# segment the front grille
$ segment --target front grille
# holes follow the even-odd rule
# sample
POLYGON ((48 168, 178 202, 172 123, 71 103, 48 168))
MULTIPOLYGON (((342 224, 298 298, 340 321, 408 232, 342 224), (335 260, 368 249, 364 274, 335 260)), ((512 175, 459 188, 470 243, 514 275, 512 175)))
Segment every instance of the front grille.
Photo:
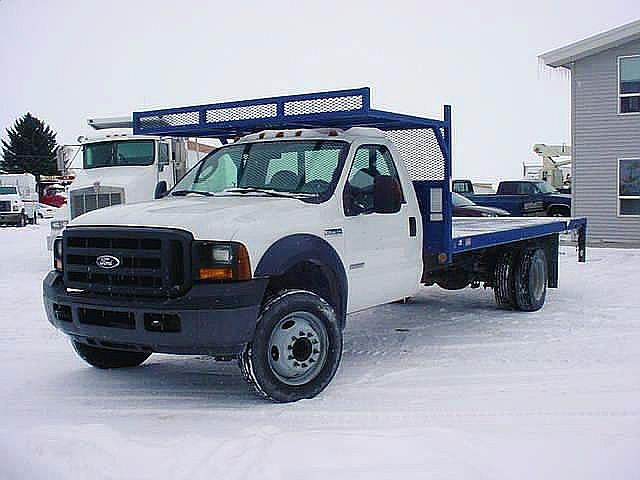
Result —
POLYGON ((122 188, 103 186, 96 187, 98 188, 90 187, 76 190, 71 192, 70 199, 71 219, 93 210, 110 206, 124 203, 124 191, 122 188))
POLYGON ((11 202, 9 201, 0 201, 0 212, 10 212, 11 210, 11 202))
POLYGON ((191 281, 190 253, 191 235, 176 230, 153 228, 95 227, 93 228, 67 228, 63 233, 64 273, 64 280, 67 287, 91 292, 130 296, 178 296, 189 288, 191 281), (111 268, 105 268, 105 262, 98 262, 98 257, 110 257, 107 266, 117 265, 111 268))

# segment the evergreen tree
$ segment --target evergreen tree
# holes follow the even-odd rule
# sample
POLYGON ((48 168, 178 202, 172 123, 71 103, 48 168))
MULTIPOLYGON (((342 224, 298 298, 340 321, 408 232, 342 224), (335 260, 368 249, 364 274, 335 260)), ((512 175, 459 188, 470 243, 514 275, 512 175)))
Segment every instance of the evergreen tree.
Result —
POLYGON ((41 175, 55 175, 57 171, 55 151, 57 147, 56 134, 51 128, 42 121, 27 112, 24 116, 18 118, 13 126, 7 129, 8 141, 2 140, 2 158, 0 162, 0 170, 4 170, 9 173, 20 173, 27 172, 35 175, 38 181, 41 175))

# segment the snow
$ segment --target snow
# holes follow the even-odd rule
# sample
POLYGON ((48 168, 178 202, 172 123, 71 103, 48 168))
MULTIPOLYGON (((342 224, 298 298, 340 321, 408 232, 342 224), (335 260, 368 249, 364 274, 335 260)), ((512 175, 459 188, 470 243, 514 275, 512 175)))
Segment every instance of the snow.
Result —
POLYGON ((351 316, 346 332, 343 364, 330 387, 316 399, 285 405, 270 404, 256 397, 246 387, 234 363, 217 363, 208 358, 154 355, 140 368, 109 371, 94 370, 75 357, 65 337, 47 323, 41 304, 41 281, 51 265, 44 243, 48 225, 0 229, 0 300, 3 313, 0 330, 0 479, 154 479, 335 478, 402 479, 424 478, 473 479, 635 479, 640 478, 640 301, 638 286, 640 250, 590 249, 588 264, 577 264, 574 248, 562 247, 559 289, 549 291, 546 307, 536 314, 496 310, 490 292, 481 289, 447 292, 436 287, 426 288, 410 303, 388 305, 351 316))

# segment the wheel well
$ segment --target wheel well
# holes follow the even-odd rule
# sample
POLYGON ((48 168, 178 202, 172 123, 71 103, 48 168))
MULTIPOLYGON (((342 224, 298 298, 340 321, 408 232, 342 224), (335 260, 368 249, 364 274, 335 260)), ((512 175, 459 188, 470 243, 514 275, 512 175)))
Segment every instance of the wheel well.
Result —
POLYGON ((282 274, 270 278, 265 294, 265 302, 279 291, 286 289, 301 289, 310 291, 320 296, 334 308, 341 328, 344 328, 345 322, 345 307, 346 303, 343 298, 338 286, 339 284, 333 272, 328 268, 323 265, 309 261, 303 261, 294 265, 282 274))
POLYGON ((547 215, 551 215, 555 212, 561 212, 565 214, 565 216, 570 216, 570 214, 571 210, 569 206, 560 204, 552 204, 547 207, 547 215))

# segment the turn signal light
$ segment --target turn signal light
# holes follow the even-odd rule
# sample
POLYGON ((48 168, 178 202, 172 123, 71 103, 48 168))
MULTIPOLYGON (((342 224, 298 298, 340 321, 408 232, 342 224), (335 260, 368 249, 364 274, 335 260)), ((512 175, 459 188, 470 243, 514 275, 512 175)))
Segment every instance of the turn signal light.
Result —
POLYGON ((212 280, 216 281, 229 280, 233 280, 233 269, 230 267, 220 267, 216 268, 199 268, 199 280, 212 280))

